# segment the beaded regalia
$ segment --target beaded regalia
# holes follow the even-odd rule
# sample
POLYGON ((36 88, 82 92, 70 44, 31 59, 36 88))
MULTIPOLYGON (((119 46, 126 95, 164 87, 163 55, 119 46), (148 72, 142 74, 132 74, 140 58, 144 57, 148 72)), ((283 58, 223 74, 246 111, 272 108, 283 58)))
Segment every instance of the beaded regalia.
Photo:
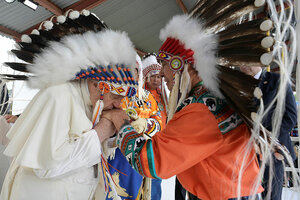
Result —
MULTIPOLYGON (((225 100, 239 115, 252 131, 252 136, 250 143, 254 140, 258 143, 261 149, 262 156, 261 175, 267 162, 271 165, 269 160, 270 152, 275 152, 276 159, 283 159, 283 154, 292 167, 293 162, 286 148, 280 145, 277 139, 284 99, 286 88, 295 58, 295 34, 290 22, 293 11, 292 1, 284 2, 292 7, 287 12, 282 1, 261 0, 219 1, 200 0, 187 15, 176 16, 160 31, 160 38, 163 42, 156 58, 167 63, 173 72, 174 86, 170 95, 168 118, 170 120, 178 108, 186 103, 186 97, 191 89, 190 77, 187 71, 188 65, 192 65, 196 70, 203 81, 203 86, 214 96, 225 100), (260 124, 268 110, 263 112, 263 108, 258 109, 257 100, 262 107, 262 92, 258 87, 259 81, 234 69, 241 66, 257 66, 268 67, 271 63, 275 63, 279 66, 281 74, 281 85, 277 97, 272 103, 277 102, 277 114, 274 118, 277 127, 271 134, 260 124), (249 16, 261 11, 261 18, 253 19, 249 16), (289 36, 291 42, 289 47, 285 42, 289 36)), ((296 185, 300 181, 294 170, 296 185)), ((254 187, 258 189, 258 184, 254 187)))

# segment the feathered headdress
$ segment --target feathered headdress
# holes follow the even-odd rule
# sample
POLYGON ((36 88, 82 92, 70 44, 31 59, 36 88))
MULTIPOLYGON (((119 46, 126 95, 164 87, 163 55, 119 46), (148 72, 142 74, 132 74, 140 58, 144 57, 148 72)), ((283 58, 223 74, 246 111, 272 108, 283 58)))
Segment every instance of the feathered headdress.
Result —
MULTIPOLYGON (((228 67, 235 66, 246 66, 259 65, 268 66, 272 61, 272 54, 270 51, 274 43, 274 39, 268 35, 273 26, 272 21, 267 19, 260 19, 238 24, 233 24, 233 21, 239 19, 244 15, 257 9, 265 5, 265 0, 259 0, 227 1, 208 1, 204 0, 198 2, 189 15, 182 15, 173 17, 167 25, 160 31, 160 39, 164 42, 160 49, 157 58, 168 62, 170 67, 174 73, 174 79, 176 79, 176 74, 184 74, 185 63, 191 63, 197 71, 199 76, 203 81, 205 87, 216 95, 222 98, 229 98, 228 102, 232 104, 240 114, 244 115, 246 119, 251 119, 251 113, 256 111, 256 107, 254 101, 254 97, 261 98, 261 91, 257 88, 258 84, 257 80, 238 71, 235 71, 228 67)), ((188 85, 179 79, 178 87, 182 88, 173 104, 178 105, 183 93, 186 94, 189 87, 181 87, 182 84, 188 85)), ((185 80, 189 81, 187 74, 185 80)))
MULTIPOLYGON (((286 45, 282 42, 289 29, 293 36, 293 29, 287 21, 291 19, 291 15, 287 16, 283 16, 284 10, 283 8, 279 18, 276 10, 276 6, 273 0, 240 0, 236 1, 232 0, 228 1, 218 0, 200 0, 194 7, 188 15, 175 16, 170 21, 160 32, 160 39, 164 42, 159 51, 157 58, 168 63, 173 72, 174 78, 174 85, 170 95, 168 119, 170 119, 187 94, 190 90, 190 80, 187 71, 188 64, 191 64, 197 71, 199 76, 203 81, 204 86, 212 93, 221 98, 225 98, 229 105, 237 111, 250 129, 255 129, 253 132, 258 134, 252 134, 255 139, 259 140, 265 154, 269 153, 268 150, 276 148, 289 159, 288 153, 285 150, 277 141, 275 134, 268 133, 261 125, 262 117, 257 114, 256 98, 261 100, 262 94, 258 87, 259 81, 232 68, 242 66, 267 66, 273 61, 275 57, 279 58, 279 62, 275 61, 282 67, 284 77, 291 72, 283 68, 289 64, 293 66, 294 59, 293 55, 289 56, 285 53, 286 45), (259 9, 264 10, 264 6, 268 6, 271 11, 270 20, 267 12, 263 12, 263 18, 252 20, 241 20, 244 16, 259 9), (288 58, 286 62, 281 58, 283 53, 288 58), (273 29, 274 35, 270 34, 273 29)), ((263 170, 268 157, 264 157, 263 170)), ((300 181, 299 176, 296 176, 298 184, 300 181)), ((280 93, 284 96, 284 89, 280 93)), ((287 0, 290 5, 292 5, 291 1, 287 0)), ((288 162, 292 165, 291 158, 288 162)), ((279 5, 282 8, 283 3, 279 5)), ((287 80, 282 83, 286 84, 287 80)))
MULTIPOLYGON (((1 74, 2 78, 13 80, 28 80, 29 84, 32 88, 37 88, 42 89, 54 85, 64 83, 68 81, 74 81, 82 79, 88 79, 97 81, 101 94, 100 100, 96 102, 92 119, 94 126, 98 122, 104 106, 103 99, 104 94, 109 92, 120 95, 130 97, 136 95, 138 84, 134 77, 134 73, 136 65, 136 53, 132 43, 126 33, 107 29, 107 26, 100 19, 90 12, 85 10, 81 12, 71 10, 66 12, 65 16, 59 16, 51 18, 51 20, 41 23, 39 30, 33 30, 31 34, 22 36, 22 40, 18 45, 18 49, 12 51, 17 57, 26 63, 5 63, 10 67, 19 71, 26 72, 26 75, 17 75, 1 74)), ((109 179, 114 198, 119 198, 115 188, 108 168, 103 167, 103 173, 106 185, 109 179)), ((105 162, 103 155, 98 155, 102 157, 101 162, 105 162)), ((107 164, 102 163, 102 166, 107 166, 107 164)), ((108 192, 107 187, 104 191, 108 192)), ((96 170, 99 167, 95 166, 96 170)))
POLYGON ((134 78, 132 72, 135 66, 135 50, 132 43, 125 32, 121 32, 109 30, 105 24, 97 16, 85 10, 80 13, 77 11, 68 11, 65 16, 60 16, 54 17, 49 21, 41 23, 39 30, 33 30, 31 34, 22 36, 22 41, 18 43, 19 49, 11 51, 19 58, 27 63, 4 63, 15 70, 30 73, 26 75, 19 76, 15 75, 1 75, 5 78, 14 80, 23 79, 28 79, 30 87, 37 88, 43 88, 73 80, 84 79, 91 79, 99 81, 99 87, 104 93, 109 92, 125 96, 132 96, 136 94, 137 82, 134 78))
POLYGON ((157 61, 156 56, 158 56, 154 53, 148 53, 142 57, 143 67, 143 75, 145 79, 148 78, 153 75, 159 74, 162 67, 161 66, 157 61))

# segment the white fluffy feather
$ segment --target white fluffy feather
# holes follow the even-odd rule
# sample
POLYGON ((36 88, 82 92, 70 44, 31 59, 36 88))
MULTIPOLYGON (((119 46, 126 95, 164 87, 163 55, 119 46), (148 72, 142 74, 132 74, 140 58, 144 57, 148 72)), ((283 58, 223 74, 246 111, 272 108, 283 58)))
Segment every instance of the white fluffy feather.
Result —
POLYGON ((61 15, 56 18, 56 19, 58 23, 62 24, 66 21, 66 17, 62 15, 61 15))
POLYGON ((206 88, 207 88, 215 94, 222 97, 219 87, 218 75, 218 71, 216 67, 216 63, 215 50, 217 45, 217 41, 216 37, 212 34, 206 33, 204 28, 196 19, 190 18, 186 15, 179 15, 173 17, 163 30, 161 30, 160 34, 160 38, 163 42, 169 37, 178 39, 183 43, 186 49, 192 49, 194 52, 194 56, 195 62, 194 66, 197 71, 199 76, 203 81, 206 88))
POLYGON ((31 43, 32 41, 30 37, 26 34, 23 34, 21 37, 21 41, 27 43, 31 43))
POLYGON ((90 11, 89 11, 85 9, 81 11, 81 14, 85 16, 89 16, 90 15, 90 11))
POLYGON ((32 30, 31 34, 40 35, 39 31, 37 29, 33 29, 35 30, 32 30))
POLYGON ((148 56, 147 58, 143 59, 142 64, 143 62, 143 69, 144 69, 152 65, 157 64, 155 65, 160 65, 157 61, 156 57, 153 55, 148 56))
POLYGON ((116 64, 123 64, 129 67, 134 71, 135 63, 135 50, 132 43, 125 32, 120 32, 109 30, 104 30, 106 31, 96 33, 92 32, 88 32, 81 35, 73 35, 62 38, 61 42, 51 42, 49 48, 45 49, 42 53, 35 58, 33 65, 28 69, 36 76, 29 79, 30 86, 34 88, 44 88, 55 84, 59 84, 74 79, 76 75, 80 70, 99 65, 106 66, 109 64, 115 65, 116 64))
POLYGON ((69 18, 73 20, 79 18, 80 14, 79 11, 73 11, 69 13, 69 18))
POLYGON ((49 21, 45 21, 43 24, 44 28, 47 30, 51 30, 53 27, 53 22, 49 21))

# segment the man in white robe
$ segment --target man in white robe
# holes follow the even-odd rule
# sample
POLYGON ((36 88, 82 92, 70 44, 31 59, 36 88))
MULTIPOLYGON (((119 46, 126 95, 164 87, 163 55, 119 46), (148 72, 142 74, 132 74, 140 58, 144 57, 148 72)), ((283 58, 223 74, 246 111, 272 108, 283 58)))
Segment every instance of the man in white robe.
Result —
MULTIPOLYGON (((135 67, 135 50, 126 33, 107 30, 100 20, 87 11, 81 13, 74 11, 69 13, 69 19, 56 18, 59 23, 54 26, 55 31, 48 34, 54 34, 58 31, 68 31, 59 34, 65 37, 59 41, 51 41, 53 37, 49 37, 50 42, 41 47, 43 53, 37 53, 32 63, 27 69, 31 74, 27 77, 32 88, 39 88, 40 90, 28 105, 7 135, 10 141, 3 154, 13 159, 3 184, 0 200, 87 200, 94 199, 95 190, 99 185, 97 194, 105 196, 103 173, 102 168, 98 167, 103 154, 102 142, 115 130, 110 121, 100 116, 101 111, 119 107, 123 96, 135 95, 137 83, 131 76, 130 67, 135 67), (77 21, 71 24, 81 24, 80 34, 74 34, 74 29, 67 29, 71 20, 77 21), (86 20, 91 23, 86 26, 86 20), (123 66, 117 69, 118 64, 123 66)), ((36 36, 45 41, 45 36, 39 36, 40 34, 32 33, 26 42, 38 46, 35 42, 36 36)), ((29 51, 28 46, 24 45, 20 51, 15 49, 16 55, 29 51)), ((53 22, 43 22, 48 25, 53 22)), ((19 64, 13 62, 14 66, 19 64)))
MULTIPOLYGON (((84 80, 80 82, 72 82, 50 87, 39 92, 30 103, 7 136, 11 140, 4 153, 9 156, 14 158, 13 162, 8 171, 1 194, 1 199, 61 199, 92 199, 95 190, 99 180, 99 174, 95 177, 93 165, 100 163, 101 147, 101 142, 107 138, 105 130, 111 130, 106 119, 101 119, 97 125, 92 130, 92 100, 96 93, 90 93, 87 86, 93 84, 84 80)), ((120 99, 111 99, 111 94, 107 93, 108 101, 103 104, 119 103, 120 99)))

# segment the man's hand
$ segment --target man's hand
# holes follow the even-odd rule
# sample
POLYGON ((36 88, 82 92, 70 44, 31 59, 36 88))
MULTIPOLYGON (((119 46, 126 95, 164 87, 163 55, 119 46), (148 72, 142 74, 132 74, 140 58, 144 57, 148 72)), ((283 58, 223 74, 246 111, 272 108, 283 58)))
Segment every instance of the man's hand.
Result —
POLYGON ((129 118, 125 111, 121 109, 111 109, 113 110, 103 111, 102 113, 102 117, 107 119, 111 121, 114 125, 116 127, 117 131, 119 131, 121 127, 125 122, 129 122, 129 118))
POLYGON ((3 117, 6 119, 7 123, 15 123, 15 122, 18 118, 18 116, 7 114, 3 117))
POLYGON ((132 122, 131 123, 131 124, 138 133, 142 133, 146 130, 147 126, 147 120, 143 118, 138 118, 138 119, 132 122))
POLYGON ((108 138, 114 135, 116 130, 113 123, 107 119, 103 118, 101 118, 98 123, 94 126, 94 131, 95 129, 97 133, 100 141, 101 143, 108 138))

